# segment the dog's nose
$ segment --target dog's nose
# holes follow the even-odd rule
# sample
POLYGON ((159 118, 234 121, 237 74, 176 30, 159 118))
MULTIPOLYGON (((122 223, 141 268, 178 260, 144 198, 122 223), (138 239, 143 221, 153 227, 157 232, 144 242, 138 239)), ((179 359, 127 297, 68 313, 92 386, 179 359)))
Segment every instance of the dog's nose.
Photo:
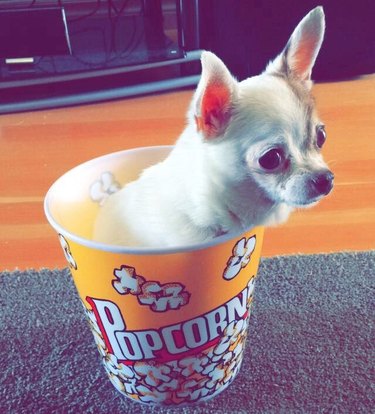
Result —
POLYGON ((315 190, 319 195, 326 195, 332 190, 333 186, 334 175, 332 172, 328 170, 324 170, 324 171, 316 174, 312 179, 312 183, 315 190))

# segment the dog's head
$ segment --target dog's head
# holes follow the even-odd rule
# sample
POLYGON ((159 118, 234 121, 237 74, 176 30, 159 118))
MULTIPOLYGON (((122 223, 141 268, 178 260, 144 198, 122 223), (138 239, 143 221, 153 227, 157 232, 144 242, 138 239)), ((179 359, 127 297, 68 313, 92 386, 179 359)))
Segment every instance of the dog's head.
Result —
POLYGON ((324 126, 317 116, 314 100, 311 94, 311 71, 322 43, 325 25, 322 7, 317 7, 304 17, 294 31, 282 53, 269 63, 266 72, 238 83, 232 76, 222 61, 209 51, 202 54, 202 76, 193 100, 190 115, 203 141, 211 150, 221 154, 221 163, 226 156, 233 174, 251 178, 273 203, 284 203, 291 207, 307 206, 317 201, 330 192, 333 186, 333 175, 322 158, 320 151, 326 139, 326 134, 324 126))

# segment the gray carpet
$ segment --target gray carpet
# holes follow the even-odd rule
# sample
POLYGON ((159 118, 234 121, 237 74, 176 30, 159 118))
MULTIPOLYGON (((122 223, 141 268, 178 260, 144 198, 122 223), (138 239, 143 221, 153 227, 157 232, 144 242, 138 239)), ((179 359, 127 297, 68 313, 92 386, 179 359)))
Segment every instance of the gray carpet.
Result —
POLYGON ((367 413, 374 412, 374 300, 375 252, 283 257, 263 260, 255 290, 255 299, 245 357, 240 373, 227 390, 211 401, 194 407, 176 409, 152 408, 132 402, 119 394, 107 379, 68 271, 52 271, 48 270, 6 273, 0 274, 0 324, 1 328, 0 379, 0 413, 172 413, 367 413))

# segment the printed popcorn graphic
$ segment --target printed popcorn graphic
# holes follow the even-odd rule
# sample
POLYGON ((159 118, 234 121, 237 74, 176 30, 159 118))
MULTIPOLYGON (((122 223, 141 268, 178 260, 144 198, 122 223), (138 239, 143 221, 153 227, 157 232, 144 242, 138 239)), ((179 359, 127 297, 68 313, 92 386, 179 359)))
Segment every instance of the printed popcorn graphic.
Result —
POLYGON ((121 189, 120 185, 115 179, 111 172, 105 172, 101 174, 100 179, 96 181, 91 185, 90 190, 90 197, 94 202, 98 202, 101 207, 110 195, 116 192, 121 189))
POLYGON ((129 266, 123 265, 118 269, 114 269, 114 276, 117 278, 112 281, 113 288, 120 294, 124 295, 128 294, 135 295, 141 305, 149 306, 152 311, 157 312, 165 312, 169 310, 176 310, 189 303, 190 294, 185 289, 184 285, 177 283, 169 283, 163 284, 156 281, 147 281, 144 277, 137 274, 135 268, 129 266))
POLYGON ((223 278, 227 280, 231 280, 237 276, 241 270, 249 264, 251 256, 255 248, 256 244, 256 236, 253 236, 248 239, 244 237, 237 242, 232 251, 233 255, 228 260, 226 269, 225 269, 223 274, 223 278))
POLYGON ((147 280, 141 276, 137 275, 134 267, 127 266, 123 264, 120 269, 115 269, 114 272, 116 279, 112 281, 112 284, 119 294, 126 294, 139 295, 141 292, 141 287, 147 280))
POLYGON ((158 312, 164 312, 170 309, 176 310, 185 305, 189 302, 190 294, 184 290, 184 286, 179 283, 174 283, 160 284, 157 282, 146 282, 141 286, 142 292, 138 297, 138 301, 143 305, 149 305, 151 310, 158 312))
POLYGON ((59 234, 59 240, 65 256, 66 260, 67 260, 70 267, 75 269, 76 271, 77 269, 77 265, 74 259, 70 250, 69 244, 65 238, 62 234, 59 234))
MULTIPOLYGON (((232 382, 239 370, 243 359, 246 335, 253 298, 255 277, 252 277, 246 287, 236 296, 221 306, 205 314, 184 322, 154 330, 128 331, 125 320, 120 311, 112 302, 98 299, 86 298, 92 309, 86 309, 86 314, 102 359, 106 371, 113 385, 123 394, 144 403, 160 403, 166 405, 176 405, 207 400, 223 390, 232 382), (203 344, 195 337, 198 330, 200 339, 205 336, 204 329, 211 333, 212 337, 207 337, 203 344), (216 325, 210 327, 208 321, 216 325), (217 315, 221 315, 218 323, 217 315), (190 344, 189 348, 183 345, 190 344), (191 332, 187 331, 190 326, 191 332), (175 334, 170 336, 171 331, 175 334)), ((132 272, 132 278, 137 280, 136 273, 132 272)), ((130 290, 137 291, 133 285, 130 290)))

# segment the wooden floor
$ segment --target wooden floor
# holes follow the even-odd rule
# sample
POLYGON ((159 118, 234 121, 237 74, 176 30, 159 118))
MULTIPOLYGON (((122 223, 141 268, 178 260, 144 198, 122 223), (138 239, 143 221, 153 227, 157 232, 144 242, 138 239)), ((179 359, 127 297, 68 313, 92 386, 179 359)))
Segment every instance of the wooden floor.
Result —
MULTIPOLYGON (((43 211, 43 198, 50 185, 65 171, 82 162, 103 154, 133 147, 173 143, 184 127, 186 110, 193 91, 184 91, 72 108, 0 116, 0 270, 48 267, 65 267, 66 263, 54 232, 47 223, 43 211)), ((324 148, 324 154, 336 176, 334 192, 316 207, 294 213, 288 224, 266 231, 263 255, 267 256, 297 253, 311 253, 375 249, 375 74, 354 81, 320 84, 315 85, 314 90, 319 110, 328 132, 328 140, 324 148)))

